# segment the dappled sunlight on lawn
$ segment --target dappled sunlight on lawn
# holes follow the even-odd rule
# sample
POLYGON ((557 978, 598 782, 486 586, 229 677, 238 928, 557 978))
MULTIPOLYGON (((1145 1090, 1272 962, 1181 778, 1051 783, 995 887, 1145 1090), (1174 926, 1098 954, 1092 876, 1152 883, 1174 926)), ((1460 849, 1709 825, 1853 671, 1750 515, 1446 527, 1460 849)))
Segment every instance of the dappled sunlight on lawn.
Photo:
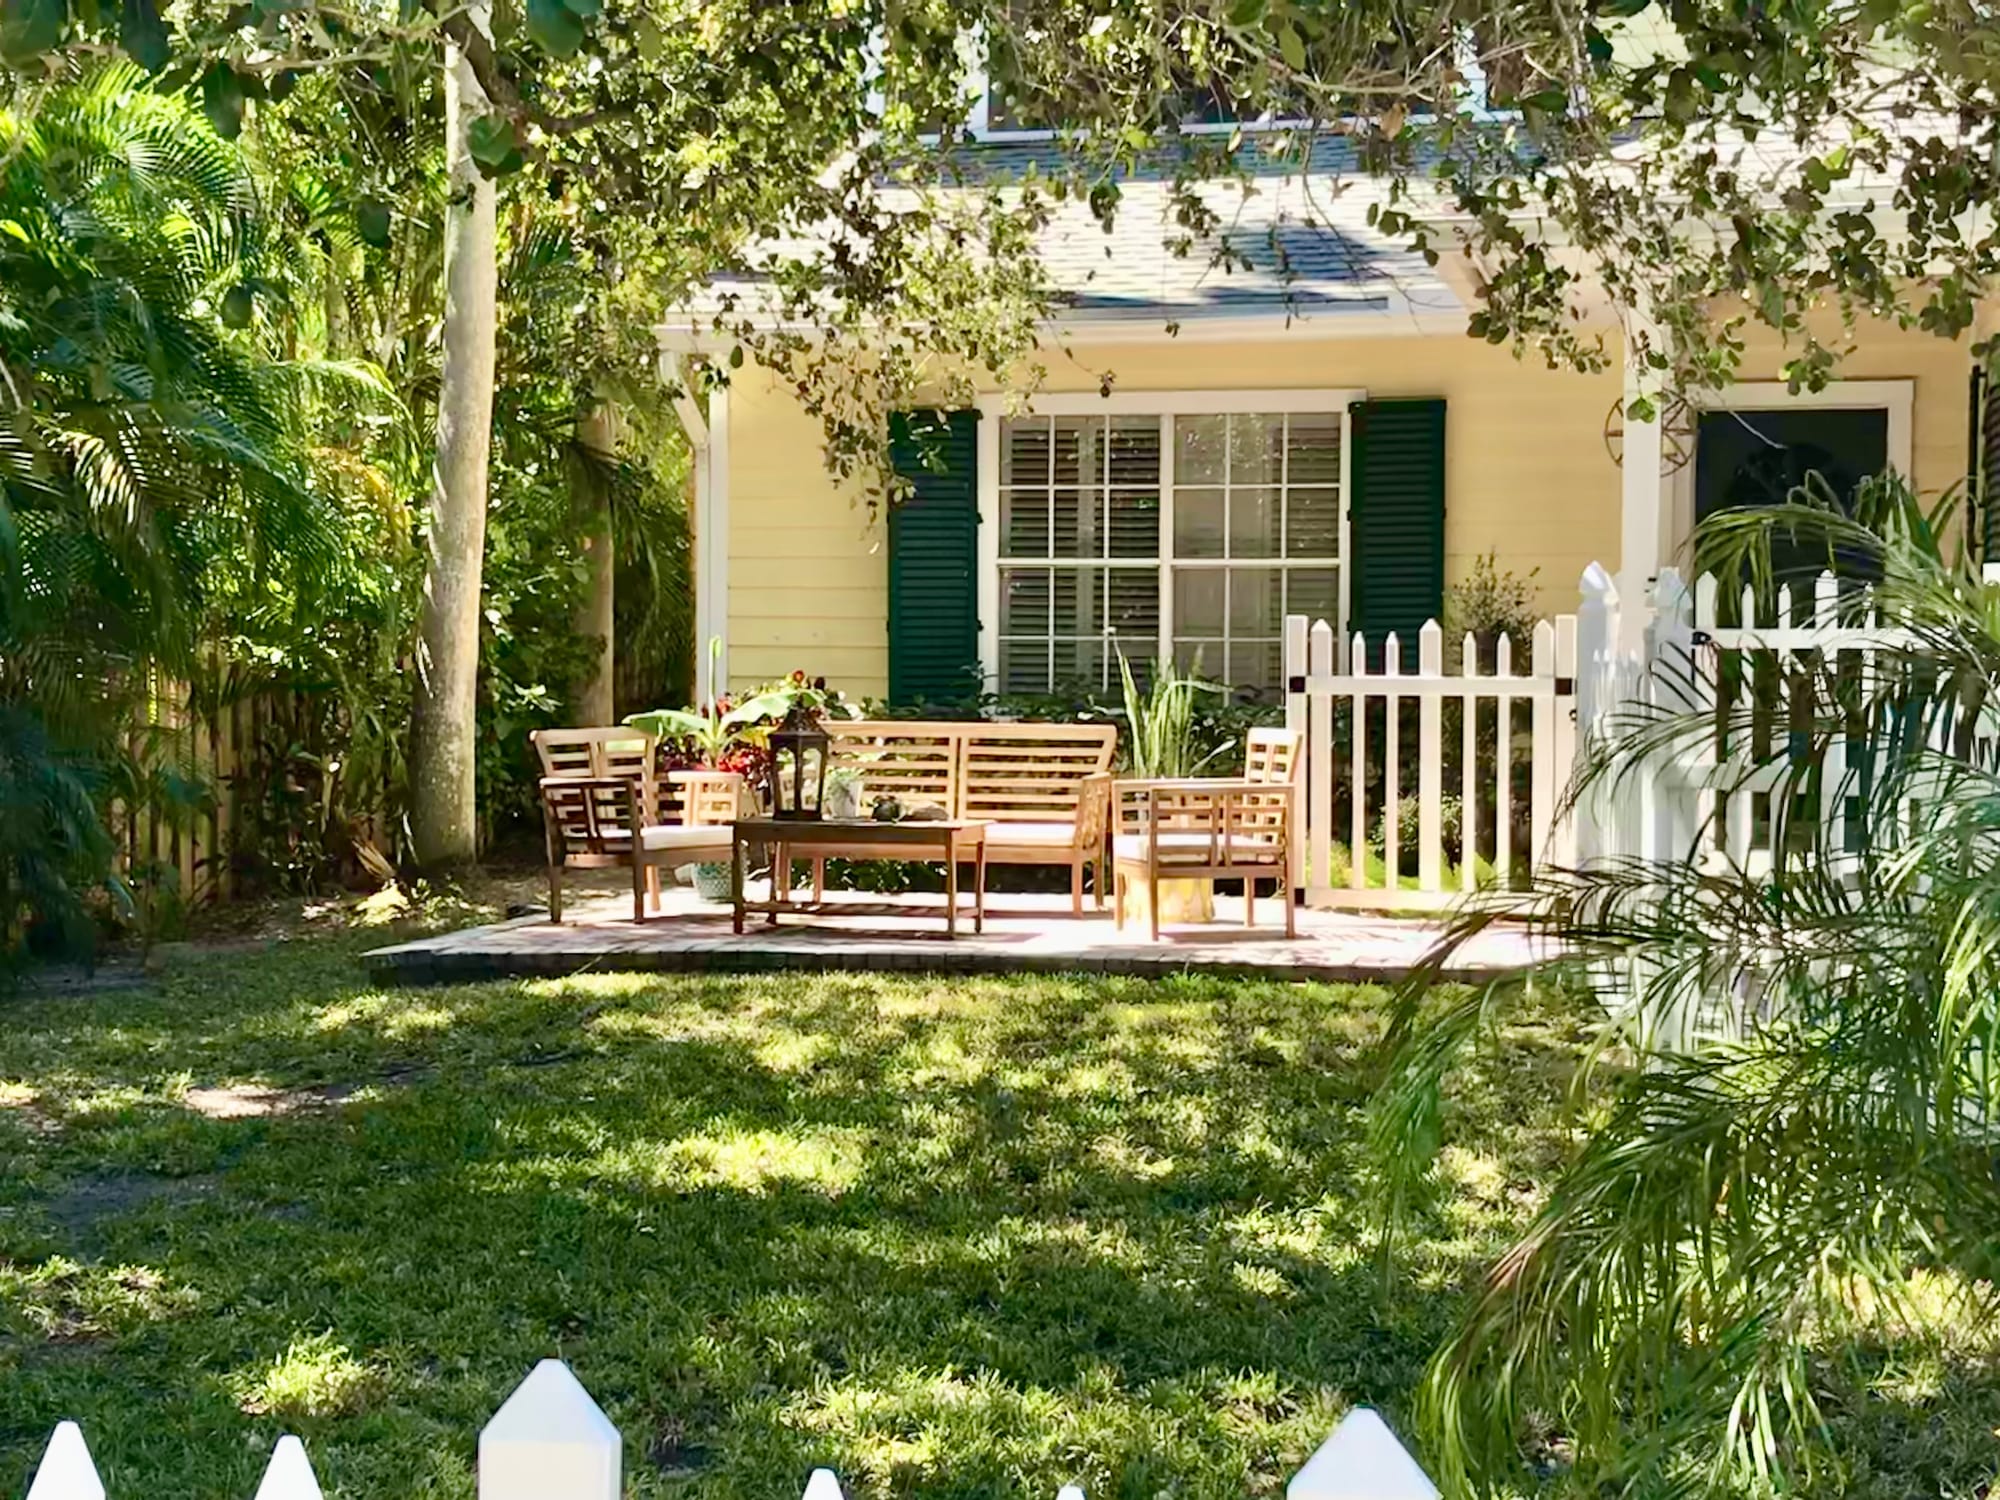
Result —
POLYGON ((262 1453, 283 1429, 303 1432, 331 1496, 467 1496, 476 1428, 538 1357, 561 1352, 625 1433, 632 1495, 793 1495, 813 1464, 835 1466, 855 1496, 1045 1494, 1071 1478, 1111 1495, 1272 1496, 1350 1401, 1401 1410, 1468 1277, 1522 1221, 1513 1184, 1538 1181, 1561 1129, 1568 1023, 1508 1038, 1492 1069, 1468 1078, 1447 1127, 1458 1151, 1405 1279, 1384 1290, 1367 1230, 1360 1113, 1384 997, 1370 990, 1188 980, 955 980, 846 974, 702 979, 606 975, 404 992, 371 989, 353 963, 361 937, 190 965, 160 991, 13 1005, 0 1036, 0 1148, 19 1168, 0 1182, 0 1491, 19 1490, 42 1434, 61 1415, 83 1418, 106 1470, 139 1462, 157 1493, 251 1493, 262 1453))

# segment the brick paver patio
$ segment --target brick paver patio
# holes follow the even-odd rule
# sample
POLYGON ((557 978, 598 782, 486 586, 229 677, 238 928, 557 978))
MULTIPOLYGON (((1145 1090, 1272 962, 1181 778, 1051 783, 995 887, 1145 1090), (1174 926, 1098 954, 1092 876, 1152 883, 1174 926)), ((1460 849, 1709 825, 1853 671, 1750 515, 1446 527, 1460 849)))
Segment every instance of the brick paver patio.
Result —
MULTIPOLYGON (((666 891, 661 913, 640 926, 631 921, 630 896, 577 895, 560 925, 535 915, 378 949, 366 956, 372 972, 384 980, 415 982, 572 973, 586 970, 733 971, 826 967, 968 973, 1078 972, 1164 975, 1188 970, 1273 978, 1354 981, 1397 980, 1419 963, 1443 930, 1434 922, 1308 909, 1298 912, 1299 937, 1288 943, 1279 927, 1243 928, 1240 899, 1220 895, 1213 924, 1170 928, 1155 945, 1136 924, 1119 934, 1107 914, 1072 917, 1067 896, 989 895, 986 932, 975 937, 966 911, 956 939, 945 938, 935 896, 899 898, 838 894, 831 898, 856 909, 836 915, 788 916, 775 929, 755 922, 740 938, 732 933, 729 905, 702 901, 688 889, 666 891)), ((1517 968, 1536 957, 1535 942, 1523 931, 1496 927, 1480 934, 1454 955, 1445 972, 1453 978, 1482 979, 1517 968)), ((1269 896, 1257 904, 1260 925, 1279 915, 1269 896)))

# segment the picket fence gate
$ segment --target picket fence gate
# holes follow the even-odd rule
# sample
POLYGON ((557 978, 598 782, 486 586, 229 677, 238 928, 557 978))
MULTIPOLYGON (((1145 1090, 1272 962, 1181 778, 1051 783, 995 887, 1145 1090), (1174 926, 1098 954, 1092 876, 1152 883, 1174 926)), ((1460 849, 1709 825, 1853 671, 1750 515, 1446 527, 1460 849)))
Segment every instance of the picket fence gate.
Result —
POLYGON ((1543 864, 1567 862, 1573 851, 1569 825, 1558 816, 1574 763, 1578 617, 1570 614, 1537 624, 1526 646, 1525 670, 1517 670, 1518 645, 1503 634, 1492 643, 1491 670, 1483 669, 1482 644, 1468 633, 1460 643, 1455 671, 1446 669, 1444 629, 1433 619, 1418 632, 1415 672, 1404 671, 1402 643, 1394 632, 1374 643, 1353 635, 1341 670, 1341 644, 1331 624, 1294 615, 1285 620, 1286 727, 1306 733, 1306 905, 1412 911, 1439 911, 1479 888, 1524 883, 1543 864))
MULTIPOLYGON (((1783 587, 1761 599, 1749 589, 1727 595, 1714 575, 1700 575, 1691 585, 1667 567, 1652 588, 1632 647, 1620 648, 1622 601, 1601 568, 1585 573, 1583 616, 1603 622, 1591 635, 1606 644, 1585 653, 1578 720, 1586 750, 1642 722, 1668 714, 1704 728, 1659 749, 1640 773, 1575 805, 1576 849, 1580 859, 1690 860, 1705 868, 1761 879, 1806 850, 1841 867, 1860 853, 1859 802, 1885 750, 1880 727, 1856 721, 1844 734, 1828 735, 1825 728, 1836 712, 1855 711, 1884 672, 1903 670, 1923 643, 1908 629, 1882 617, 1867 586, 1823 571, 1804 588, 1783 587), (1807 797, 1796 784, 1792 739, 1807 731, 1827 737, 1817 785, 1807 797)), ((1989 704, 1971 721, 1940 713, 1923 725, 1924 746, 1941 757, 1969 756, 1991 766, 2000 731, 1989 704)), ((1903 817, 1915 816, 1923 781, 1909 783, 1903 817)), ((2000 565, 1987 565, 1987 582, 2000 582, 2000 565)))
MULTIPOLYGON (((1527 886, 1539 870, 1580 868, 1598 860, 1688 860, 1761 878, 1782 862, 1781 841, 1852 860, 1862 833, 1854 811, 1876 752, 1861 728, 1832 744, 1816 796, 1777 805, 1791 787, 1790 739, 1802 720, 1824 724, 1832 692, 1873 682, 1889 657, 1906 664, 1915 642, 1909 630, 1881 617, 1865 584, 1828 573, 1764 596, 1666 568, 1635 607, 1621 600, 1609 571, 1593 562, 1580 577, 1578 609, 1537 625, 1525 650, 1502 636, 1486 662, 1470 635, 1448 666, 1444 632, 1435 620, 1420 629, 1414 671, 1407 670, 1398 636, 1341 641, 1329 623, 1292 615, 1285 620, 1286 725, 1307 734, 1304 897, 1308 905, 1423 912, 1447 909, 1475 892, 1527 886), (1651 759, 1641 773, 1581 796, 1575 774, 1600 745, 1643 719, 1665 715, 1707 716, 1714 730, 1651 759)), ((1977 724, 1929 723, 1931 748, 2000 763, 2000 712, 1989 707, 1977 724)), ((2000 565, 1987 565, 1986 580, 2000 583, 2000 565)))
MULTIPOLYGON (((477 1469, 477 1500, 618 1500, 622 1492, 622 1439, 617 1429, 562 1360, 544 1359, 530 1372, 479 1434, 477 1469)), ((1368 1407, 1352 1408, 1287 1484, 1287 1500, 1438 1500, 1439 1491, 1380 1416, 1368 1407)), ((67 1420, 56 1426, 28 1490, 26 1500, 106 1500, 107 1493, 78 1424, 67 1420)), ((276 1445, 253 1500, 322 1500, 322 1490, 300 1439, 288 1433, 276 1445)), ((802 1500, 842 1500, 843 1492, 832 1470, 814 1469, 804 1487, 802 1500)), ((1086 1500, 1080 1486, 1061 1487, 1056 1500, 1086 1500)), ((142 1494, 145 1486, 135 1483, 129 1493, 142 1494)))

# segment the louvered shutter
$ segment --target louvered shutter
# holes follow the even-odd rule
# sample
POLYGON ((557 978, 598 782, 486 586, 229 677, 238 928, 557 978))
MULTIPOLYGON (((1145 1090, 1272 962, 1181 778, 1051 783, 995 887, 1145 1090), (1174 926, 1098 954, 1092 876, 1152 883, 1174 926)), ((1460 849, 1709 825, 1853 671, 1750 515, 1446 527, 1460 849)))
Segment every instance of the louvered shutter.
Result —
POLYGON ((1420 627, 1442 613, 1444 576, 1445 436, 1446 403, 1440 399, 1358 401, 1350 407, 1352 441, 1349 528, 1351 554, 1350 629, 1364 635, 1370 650, 1372 668, 1379 664, 1380 641, 1392 630, 1398 635, 1403 668, 1415 670, 1420 627))
POLYGON ((975 695, 979 685, 977 597, 977 411, 896 413, 891 422, 892 459, 897 472, 911 481, 912 491, 891 509, 889 518, 888 593, 889 696, 892 704, 960 703, 975 695))

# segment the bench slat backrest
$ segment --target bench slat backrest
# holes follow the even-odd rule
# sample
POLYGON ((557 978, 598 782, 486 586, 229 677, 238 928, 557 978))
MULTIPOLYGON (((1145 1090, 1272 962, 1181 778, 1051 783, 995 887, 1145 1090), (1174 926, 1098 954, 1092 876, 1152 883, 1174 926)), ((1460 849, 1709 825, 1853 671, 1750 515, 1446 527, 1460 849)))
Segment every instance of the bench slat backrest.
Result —
POLYGON ((944 808, 949 816, 958 817, 959 785, 959 726, 939 723, 887 721, 854 721, 824 724, 831 739, 831 764, 855 772, 860 779, 859 808, 865 817, 879 797, 894 796, 907 807, 923 804, 944 808))
POLYGON ((877 797, 893 794, 907 805, 924 802, 944 808, 952 817, 997 822, 1067 822, 1075 817, 1083 782, 1091 775, 1108 772, 1115 751, 1116 731, 1112 725, 1029 724, 929 721, 856 721, 825 726, 833 740, 834 763, 860 774, 860 805, 864 815, 877 797))
POLYGON ((1109 772, 1115 748, 1115 726, 1078 724, 984 724, 968 726, 962 742, 961 817, 1005 823, 1063 823, 1074 819, 1084 781, 1092 775, 1109 772))

